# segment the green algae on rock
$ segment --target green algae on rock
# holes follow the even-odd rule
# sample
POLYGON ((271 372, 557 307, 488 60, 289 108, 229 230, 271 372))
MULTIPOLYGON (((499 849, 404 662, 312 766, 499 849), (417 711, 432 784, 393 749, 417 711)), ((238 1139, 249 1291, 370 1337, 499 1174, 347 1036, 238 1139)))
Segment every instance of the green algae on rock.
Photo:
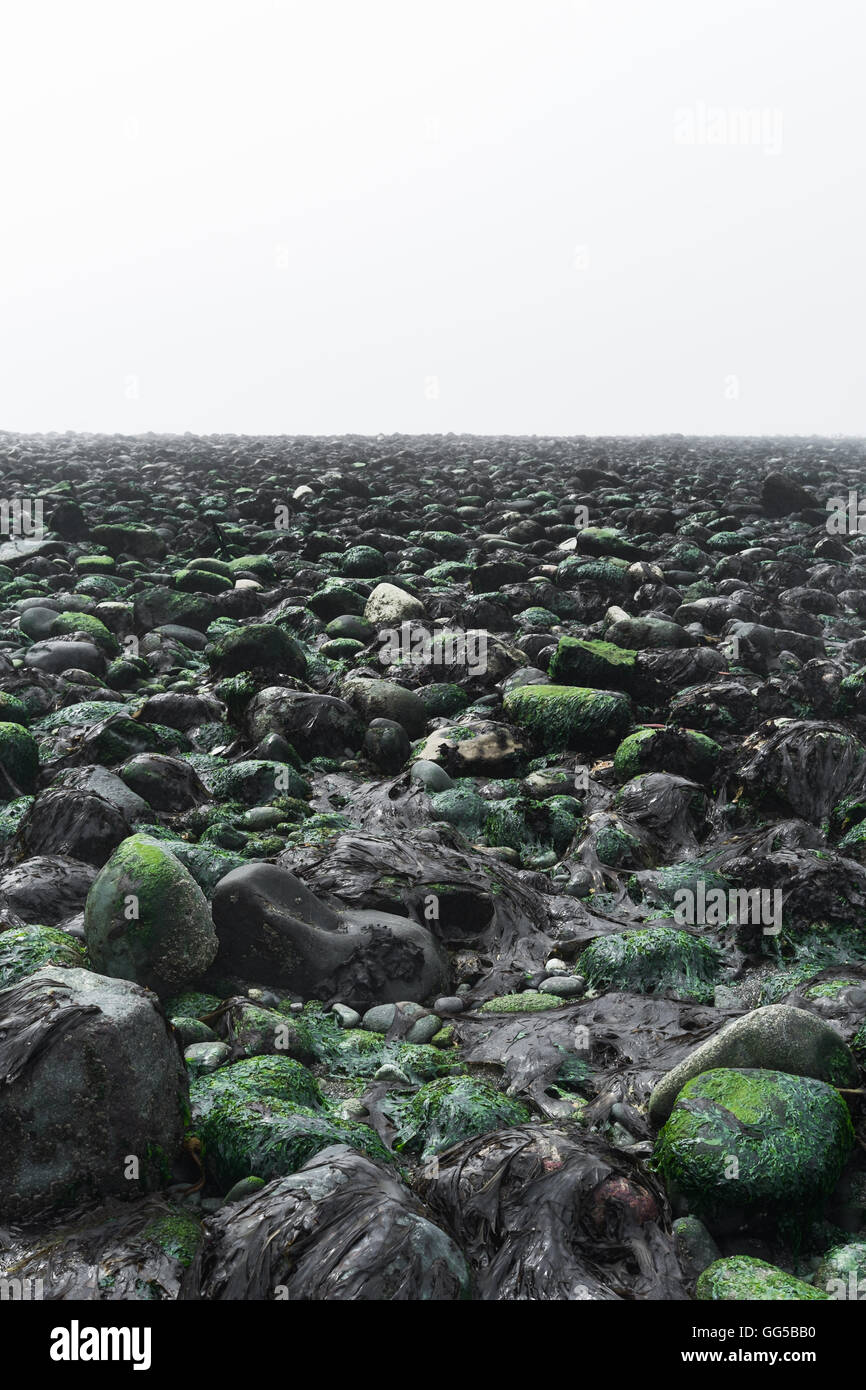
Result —
POLYGON ((33 735, 18 722, 0 722, 0 794, 7 800, 34 792, 39 768, 39 754, 37 742, 33 735))
POLYGON ((564 1001, 558 996, 535 990, 527 990, 519 993, 497 996, 486 1001, 480 1007, 480 1012, 496 1014, 502 1013, 539 1012, 560 1007, 564 1001))
POLYGON ((218 944, 207 901, 191 874, 162 842, 137 833, 123 841, 96 879, 89 892, 85 912, 85 935, 88 951, 95 968, 113 976, 147 985, 158 993, 173 992, 202 973, 216 958, 218 944))
POLYGON ((665 728, 661 729, 640 729, 626 737, 616 750, 614 758, 614 768, 618 781, 625 782, 642 773, 653 772, 668 772, 700 782, 710 781, 717 770, 722 750, 717 743, 706 735, 693 730, 665 728))
POLYGON ((389 1098, 388 1109, 397 1126, 396 1149, 419 1154, 423 1160, 471 1137, 508 1126, 526 1123, 532 1118, 529 1106, 507 1096, 488 1083, 471 1077, 440 1078, 425 1084, 410 1098, 389 1098))
POLYGON ((817 1209, 833 1190, 854 1144, 854 1132, 847 1106, 837 1090, 821 1081, 770 1070, 722 1068, 700 1074, 685 1083, 656 1142, 651 1164, 673 1196, 687 1201, 690 1210, 710 1224, 754 1215, 788 1219, 817 1209))
POLYGON ((205 654, 215 677, 231 677, 246 671, 265 671, 273 674, 280 673, 288 676, 303 677, 306 670, 306 659, 300 645, 292 635, 276 624, 261 623, 248 625, 225 633, 207 648, 205 654))
POLYGON ((46 965, 61 967, 83 967, 86 963, 85 952, 75 939, 65 932, 56 928, 37 925, 27 925, 19 927, 13 927, 0 931, 0 988, 5 988, 46 965))
POLYGON ((191 1085, 192 1126, 201 1141, 206 1164, 215 1181, 225 1190, 243 1178, 254 1175, 268 1180, 293 1173, 320 1150, 344 1143, 375 1158, 390 1162, 390 1155, 373 1129, 361 1124, 341 1122, 332 1114, 313 1077, 301 1064, 288 1058, 253 1057, 197 1078, 191 1085))
POLYGON ((831 1023, 805 1010, 782 1004, 769 1004, 728 1022, 717 1033, 700 1044, 680 1063, 658 1082, 649 1100, 648 1111, 651 1122, 658 1124, 667 1119, 678 1095, 687 1081, 703 1073, 721 1068, 740 1068, 786 1072, 794 1075, 810 1077, 839 1087, 852 1087, 857 1084, 858 1070, 853 1056, 831 1023))
POLYGON ((686 931, 660 926, 627 931, 596 937, 580 956, 580 972, 585 976, 589 988, 598 992, 618 991, 650 994, 666 992, 680 998, 706 1003, 712 1002, 721 954, 706 942, 686 931))
POLYGON ((632 719, 630 701, 624 692, 563 685, 524 685, 511 690, 504 697, 503 704, 506 716, 520 728, 532 735, 540 747, 559 752, 566 748, 600 750, 611 747, 620 740, 632 719))
POLYGON ((580 639, 564 635, 559 641, 548 668, 552 683, 607 689, 629 690, 633 683, 636 652, 605 641, 580 639))
POLYGON ((826 1299, 827 1294, 763 1260, 747 1256, 732 1256, 714 1261, 699 1277, 696 1288, 696 1299, 704 1301, 806 1301, 826 1299))

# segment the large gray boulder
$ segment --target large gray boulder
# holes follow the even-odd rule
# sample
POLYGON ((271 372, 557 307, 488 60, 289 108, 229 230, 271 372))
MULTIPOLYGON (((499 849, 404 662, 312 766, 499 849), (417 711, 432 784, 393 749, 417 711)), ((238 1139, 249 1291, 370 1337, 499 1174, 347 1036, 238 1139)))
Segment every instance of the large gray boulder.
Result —
POLYGON ((220 945, 218 965, 244 979, 291 989, 307 997, 335 998, 355 1008, 366 1008, 373 1004, 408 1000, 420 1002, 443 990, 448 982, 447 957, 429 930, 410 919, 379 911, 344 910, 338 913, 319 901, 292 873, 271 864, 255 863, 238 868, 221 879, 213 894, 212 910, 220 945))
POLYGON ((669 1118, 679 1092, 688 1080, 705 1072, 722 1068, 739 1068, 782 1071, 794 1075, 816 1079, 841 1087, 857 1085, 858 1070, 852 1054, 833 1027, 810 1012, 779 1003, 762 1007, 724 1025, 720 1031, 700 1045, 657 1084, 649 1099, 648 1110, 650 1121, 659 1125, 669 1118))
POLYGON ((165 1185, 170 1164, 182 1140, 189 1091, 180 1052, 154 995, 134 983, 100 976, 84 969, 48 966, 0 993, 0 1071, 5 1083, 0 1089, 0 1217, 15 1221, 105 1195, 130 1198, 165 1185))

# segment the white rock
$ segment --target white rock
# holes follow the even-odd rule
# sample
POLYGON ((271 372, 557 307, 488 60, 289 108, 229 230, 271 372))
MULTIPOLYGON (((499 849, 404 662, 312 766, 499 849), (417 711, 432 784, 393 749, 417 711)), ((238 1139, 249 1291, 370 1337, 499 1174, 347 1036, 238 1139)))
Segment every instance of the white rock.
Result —
POLYGON ((368 599, 365 607, 364 616, 367 621, 378 626, 398 624, 405 620, 419 619, 425 616, 424 606, 420 600, 397 586, 387 583, 380 583, 373 590, 368 599))

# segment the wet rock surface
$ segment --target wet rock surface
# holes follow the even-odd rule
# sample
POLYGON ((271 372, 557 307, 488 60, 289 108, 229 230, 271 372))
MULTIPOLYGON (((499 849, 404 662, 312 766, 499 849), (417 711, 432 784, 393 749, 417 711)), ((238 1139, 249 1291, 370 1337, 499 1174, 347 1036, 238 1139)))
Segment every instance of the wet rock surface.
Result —
POLYGON ((0 1276, 38 1282, 44 1299, 381 1300, 804 1300, 844 1297, 866 1268, 866 1133, 861 1092, 866 1050, 866 532, 859 529, 860 446, 843 440, 122 437, 0 435, 0 492, 43 501, 44 534, 5 536, 0 559, 0 1276))

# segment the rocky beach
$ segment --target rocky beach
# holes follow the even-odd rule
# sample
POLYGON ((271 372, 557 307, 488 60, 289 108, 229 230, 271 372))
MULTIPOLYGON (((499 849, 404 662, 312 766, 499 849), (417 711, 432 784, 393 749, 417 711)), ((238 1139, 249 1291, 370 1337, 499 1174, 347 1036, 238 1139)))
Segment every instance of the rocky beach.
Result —
POLYGON ((5 433, 0 438, 0 1270, 6 1297, 52 1300, 696 1301, 845 1299, 866 1296, 866 534, 863 441, 844 438, 108 435, 5 433))

